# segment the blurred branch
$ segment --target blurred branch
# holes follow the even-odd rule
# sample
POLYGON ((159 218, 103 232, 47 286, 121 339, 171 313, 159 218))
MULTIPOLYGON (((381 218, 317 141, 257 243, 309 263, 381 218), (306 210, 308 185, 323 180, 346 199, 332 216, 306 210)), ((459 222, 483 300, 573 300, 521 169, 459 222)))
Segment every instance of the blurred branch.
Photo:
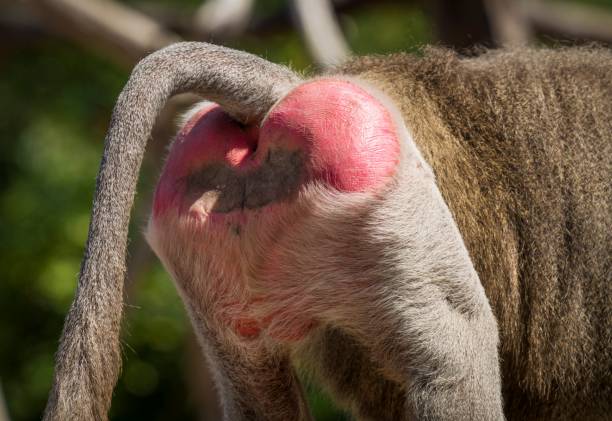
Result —
POLYGON ((568 38, 579 40, 592 40, 612 44, 612 14, 606 10, 594 7, 566 2, 539 1, 522 2, 527 17, 536 30, 541 33, 563 38, 568 38))
POLYGON ((206 0, 197 11, 195 15, 193 24, 196 32, 202 37, 212 35, 224 37, 230 36, 234 37, 244 32, 252 16, 254 0, 206 0))
POLYGON ((489 47, 526 44, 534 33, 549 35, 556 38, 567 39, 600 41, 608 44, 612 43, 612 14, 604 10, 582 4, 544 0, 441 0, 427 1, 421 0, 421 4, 429 11, 433 18, 440 41, 444 44, 468 53, 475 44, 489 47))
POLYGON ((491 47, 495 45, 488 16, 482 0, 433 0, 429 1, 421 0, 421 4, 428 12, 432 19, 437 37, 442 44, 463 52, 469 53, 471 48, 475 45, 480 45, 491 47))
POLYGON ((108 0, 25 0, 38 11, 42 20, 54 30, 88 47, 92 44, 125 63, 131 65, 148 53, 179 40, 178 36, 168 31, 156 21, 137 11, 121 4, 108 0))
POLYGON ((292 4, 295 11, 298 25, 306 42, 308 48, 315 61, 322 67, 327 67, 335 65, 345 61, 350 53, 350 49, 345 39, 341 29, 335 17, 333 7, 331 0, 293 0, 292 4))
POLYGON ((493 42, 497 45, 502 46, 510 46, 527 45, 531 36, 531 31, 527 20, 524 11, 516 0, 484 0, 484 7, 489 20, 490 29, 493 42))
POLYGON ((5 399, 4 396, 1 384, 0 385, 0 421, 9 421, 10 419, 9 417, 5 399))
MULTIPOLYGON (((66 24, 71 25, 74 20, 63 11, 64 5, 60 8, 61 16, 50 15, 47 11, 50 5, 57 11, 56 3, 73 3, 96 12, 87 3, 96 3, 106 7, 111 4, 147 20, 175 40, 179 38, 207 40, 212 35, 216 40, 237 37, 247 32, 252 34, 263 35, 292 29, 290 1, 280 7, 271 15, 260 18, 253 17, 254 0, 207 0, 195 14, 205 13, 208 17, 192 18, 170 6, 153 2, 139 4, 138 11, 107 0, 23 0, 28 4, 36 6, 40 20, 56 31, 83 44, 90 44, 100 37, 96 28, 82 22, 75 22, 80 31, 76 33, 76 28, 65 28, 66 24), (94 32, 90 39, 83 39, 85 32, 94 32), (54 24, 48 20, 59 22, 54 24), (226 28, 223 34, 222 26, 226 28)), ((350 13, 355 9, 373 6, 372 0, 333 0, 336 10, 341 13, 350 13)), ((117 58, 117 55, 126 65, 126 54, 118 50, 117 43, 103 42, 97 41, 97 47, 103 49, 117 58)), ((394 3, 402 3, 402 0, 378 0, 375 4, 394 3)), ((130 54, 127 58, 127 64, 134 64, 130 54)), ((150 43, 146 44, 164 46, 164 42, 150 43)), ((120 40, 123 30, 110 32, 118 32, 120 40)), ((129 49, 139 51, 142 47, 129 49)), ((11 0, 0 0, 0 2, 8 1, 12 4, 11 0)), ((144 46, 149 51, 153 48, 144 46)), ((2 20, 0 15, 0 26, 2 20)))
MULTIPOLYGON (((151 16, 166 27, 171 29, 182 36, 186 39, 205 39, 208 35, 204 29, 195 28, 193 20, 172 8, 161 4, 148 4, 142 4, 142 8, 151 16)), ((250 34, 265 35, 294 29, 292 25, 292 2, 286 2, 281 4, 272 14, 262 17, 253 16, 248 19, 244 32, 250 34)), ((372 0, 334 0, 335 10, 341 13, 350 13, 357 9, 365 7, 372 7, 373 3, 372 0)), ((376 5, 393 3, 400 4, 406 0, 377 0, 376 5)), ((233 37, 244 34, 242 33, 237 33, 230 36, 233 37)), ((216 34, 215 36, 225 37, 227 35, 221 34, 216 34)))

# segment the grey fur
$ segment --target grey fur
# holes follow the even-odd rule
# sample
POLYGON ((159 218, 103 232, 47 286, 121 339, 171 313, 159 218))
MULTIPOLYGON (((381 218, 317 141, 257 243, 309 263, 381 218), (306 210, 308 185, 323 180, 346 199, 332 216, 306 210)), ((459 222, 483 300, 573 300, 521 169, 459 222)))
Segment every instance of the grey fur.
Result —
POLYGON ((178 43, 150 55, 137 65, 116 104, 107 136, 94 199, 90 229, 75 299, 66 320, 56 361, 54 382, 45 413, 44 420, 97 420, 106 419, 114 386, 120 370, 121 360, 119 337, 122 314, 128 222, 135 192, 136 182, 145 146, 156 118, 169 96, 189 91, 221 104, 230 115, 243 122, 257 121, 299 78, 289 70, 252 55, 204 43, 178 43))
MULTIPOLYGON (((328 373, 319 369, 326 361, 320 357, 320 329, 337 328, 365 347, 367 359, 376 363, 383 376, 373 375, 376 382, 388 380, 404 394, 404 400, 396 403, 400 408, 382 408, 384 400, 368 411, 359 402, 367 396, 357 396, 347 403, 360 419, 381 419, 386 413, 400 415, 399 419, 458 420, 503 420, 496 322, 457 227, 437 187, 431 168, 423 159, 394 105, 381 93, 361 81, 353 80, 384 102, 394 117, 401 151, 396 177, 384 192, 348 194, 334 191, 310 183, 267 220, 265 213, 252 213, 236 237, 232 228, 206 230, 203 226, 179 221, 173 214, 150 222, 147 235, 150 244, 173 277, 187 307, 206 354, 216 374, 228 420, 267 419, 308 419, 308 412, 266 412, 264 408, 278 408, 281 401, 290 408, 301 408, 300 393, 278 394, 278 383, 289 384, 289 378, 261 378, 252 372, 266 358, 277 358, 283 365, 289 356, 325 378, 334 379, 335 369, 328 373), (253 319, 260 320, 272 317, 266 333, 272 338, 294 331, 303 318, 317 320, 321 327, 300 342, 278 343, 265 335, 249 341, 237 337, 224 322, 227 302, 248 302, 249 292, 266 298, 254 308, 253 319), (265 271, 271 251, 281 264, 272 274, 265 271), (251 368, 236 363, 243 360, 250 361, 251 368)), ((362 367, 351 365, 356 372, 374 369, 370 363, 362 367)), ((349 390, 361 386, 357 383, 343 385, 349 390)), ((233 192, 233 184, 223 187, 233 192)))
POLYGON ((351 74, 375 84, 397 103, 418 147, 434 171, 439 188, 454 217, 496 317, 499 328, 505 415, 512 420, 608 420, 612 411, 612 329, 612 182, 612 53, 608 48, 579 48, 495 50, 469 60, 444 49, 427 48, 421 57, 406 54, 356 59, 341 70, 341 74, 351 74))

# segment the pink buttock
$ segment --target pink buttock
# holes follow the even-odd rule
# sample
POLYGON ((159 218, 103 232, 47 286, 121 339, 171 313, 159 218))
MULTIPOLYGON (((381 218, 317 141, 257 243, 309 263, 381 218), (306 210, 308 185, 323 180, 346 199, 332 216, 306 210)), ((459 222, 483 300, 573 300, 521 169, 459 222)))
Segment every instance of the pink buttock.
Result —
POLYGON ((382 103, 356 84, 345 80, 324 79, 306 83, 294 89, 270 111, 260 130, 260 147, 265 148, 268 143, 273 145, 303 148, 309 153, 310 174, 313 178, 323 180, 340 191, 364 191, 381 186, 395 170, 399 157, 399 146, 397 133, 391 115, 382 103))

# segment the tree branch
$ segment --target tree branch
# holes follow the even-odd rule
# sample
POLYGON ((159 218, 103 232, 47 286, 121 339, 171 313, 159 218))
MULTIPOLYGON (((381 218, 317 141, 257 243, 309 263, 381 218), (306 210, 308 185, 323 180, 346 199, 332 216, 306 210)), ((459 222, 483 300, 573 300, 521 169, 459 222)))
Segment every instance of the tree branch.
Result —
POLYGON ((253 10, 254 0, 206 0, 200 7, 195 15, 193 23, 195 31, 200 37, 212 35, 224 37, 234 37, 243 33, 251 19, 253 10))
POLYGON ((489 20, 492 38, 495 44, 501 46, 516 46, 528 44, 531 37, 531 33, 528 20, 526 18, 524 11, 521 7, 520 3, 515 0, 484 0, 484 7, 489 20))
POLYGON ((612 44, 612 14, 606 10, 590 6, 548 1, 531 1, 522 3, 527 17, 537 32, 563 38, 568 38, 578 40, 592 40, 612 44))
POLYGON ((346 42, 341 29, 335 17, 332 2, 329 0, 293 0, 292 4, 294 9, 298 25, 306 42, 306 44, 313 58, 320 66, 325 67, 336 65, 346 60, 350 53, 350 48, 346 42))
POLYGON ((121 4, 108 0, 27 0, 28 4, 38 11, 43 22, 56 31, 87 47, 93 45, 125 63, 131 65, 147 54, 164 46, 180 40, 178 36, 168 31, 157 22, 142 13, 121 4))

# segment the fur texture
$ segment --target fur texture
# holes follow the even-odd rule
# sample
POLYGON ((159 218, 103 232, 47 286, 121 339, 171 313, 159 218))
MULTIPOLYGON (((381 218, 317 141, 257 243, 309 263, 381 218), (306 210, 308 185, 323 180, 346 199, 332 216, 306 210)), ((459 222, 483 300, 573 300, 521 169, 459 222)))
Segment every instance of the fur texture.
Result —
MULTIPOLYGON (((426 49, 423 57, 401 55, 359 58, 341 69, 341 73, 362 77, 382 89, 398 104, 417 145, 436 174, 437 184, 457 223, 496 316, 500 328, 502 373, 506 416, 510 419, 608 419, 611 410, 612 321, 612 53, 606 49, 587 48, 579 49, 491 51, 477 58, 462 59, 448 50, 426 49)), ((326 340, 327 352, 333 353, 334 340, 326 340)))
MULTIPOLYGON (((308 415, 296 412, 270 412, 269 408, 281 408, 280 403, 296 402, 298 391, 278 396, 276 383, 288 384, 292 375, 269 378, 266 382, 245 370, 236 371, 236 355, 250 359, 256 366, 261 356, 299 354, 298 359, 311 360, 307 351, 316 332, 331 326, 347 332, 366 347, 369 358, 379 363, 382 377, 402 386, 405 401, 395 413, 425 419, 499 420, 503 418, 497 349, 498 337, 496 323, 483 290, 454 221, 435 184, 433 172, 421 156, 398 111, 384 95, 366 84, 369 94, 386 107, 391 125, 385 132, 395 135, 400 155, 394 172, 388 176, 384 187, 360 192, 341 191, 329 186, 327 179, 306 179, 290 200, 282 200, 256 211, 247 208, 224 215, 221 223, 215 213, 194 214, 181 211, 188 206, 177 206, 152 217, 148 232, 149 242, 175 280, 206 350, 213 341, 217 344, 207 356, 221 379, 231 379, 229 386, 221 389, 227 419, 250 419, 292 419, 308 415), (240 337, 238 327, 243 319, 256 321, 262 331, 253 337, 240 337), (231 354, 233 346, 242 350, 231 354)), ((189 181, 182 177, 167 181, 168 171, 177 165, 173 158, 186 144, 181 137, 169 157, 160 185, 175 185, 179 195, 189 181)), ((378 407, 369 413, 360 407, 358 396, 353 407, 360 418, 378 419, 389 410, 378 407)), ((216 189, 222 193, 233 188, 231 183, 218 183, 216 189)), ((312 155, 303 167, 311 169, 318 156, 312 155)), ((370 141, 388 144, 388 138, 377 137, 370 141)), ((267 133, 268 118, 263 119, 261 133, 267 133)), ((208 187, 200 196, 208 199, 213 187, 208 187)), ((312 104, 309 113, 317 115, 317 104, 312 104)), ((369 364, 354 370, 373 370, 369 364)), ((359 86, 364 83, 352 79, 351 84, 359 86)), ((311 134, 307 127, 296 131, 311 134)), ((327 141, 342 143, 340 138, 327 141)))
MULTIPOLYGON (((228 243, 225 232, 212 232, 201 226, 182 230, 168 220, 150 228, 153 247, 169 268, 185 268, 190 273, 173 276, 180 288, 229 272, 214 265, 231 265, 238 260, 247 265, 230 278, 244 280, 235 293, 244 300, 245 294, 257 297, 255 307, 247 299, 242 303, 255 320, 267 320, 263 337, 226 339, 276 353, 277 339, 315 319, 317 326, 298 342, 279 343, 292 360, 314 374, 347 409, 360 419, 502 419, 497 351, 497 327, 488 306, 490 301, 499 325, 504 409, 507 419, 606 419, 610 410, 610 270, 611 116, 610 52, 594 49, 491 51, 477 58, 461 59, 449 51, 430 49, 421 57, 403 55, 357 59, 340 70, 336 77, 351 76, 375 86, 371 90, 393 113, 402 141, 402 156, 392 183, 376 194, 343 194, 319 185, 306 186, 294 202, 280 206, 273 219, 257 214, 240 235, 228 243), (205 232, 215 237, 194 245, 185 244, 181 232, 205 232), (375 90, 385 92, 400 108, 395 114, 393 104, 375 90), (267 264, 272 249, 274 265, 267 264)), ((210 290, 185 295, 210 301, 220 289, 209 284, 210 290)), ((250 384, 247 376, 234 379, 235 384, 250 384)), ((261 411, 261 418, 276 417, 261 411)), ((223 394, 231 403, 233 394, 223 394)))
MULTIPOLYGON (((400 147, 400 160, 383 187, 359 192, 340 191, 317 179, 304 181, 263 206, 224 215, 226 224, 216 224, 205 212, 191 219, 173 209, 152 217, 147 239, 171 274, 189 312, 221 392, 226 419, 310 419, 293 366, 300 363, 359 419, 502 420, 547 419, 605 419, 610 414, 611 311, 612 143, 612 53, 601 49, 491 51, 477 58, 463 59, 446 50, 428 49, 422 57, 404 55, 358 58, 328 77, 347 80, 366 90, 389 111, 400 147)), ((97 189, 89 240, 75 302, 67 319, 57 360, 56 376, 45 419, 105 419, 120 363, 118 341, 127 222, 142 152, 155 117, 168 95, 192 89, 221 104, 232 117, 257 127, 275 103, 300 82, 294 73, 252 56, 206 44, 188 43, 157 52, 138 66, 118 102, 109 133, 97 189)), ((206 181, 199 188, 225 190, 204 171, 206 181)))

